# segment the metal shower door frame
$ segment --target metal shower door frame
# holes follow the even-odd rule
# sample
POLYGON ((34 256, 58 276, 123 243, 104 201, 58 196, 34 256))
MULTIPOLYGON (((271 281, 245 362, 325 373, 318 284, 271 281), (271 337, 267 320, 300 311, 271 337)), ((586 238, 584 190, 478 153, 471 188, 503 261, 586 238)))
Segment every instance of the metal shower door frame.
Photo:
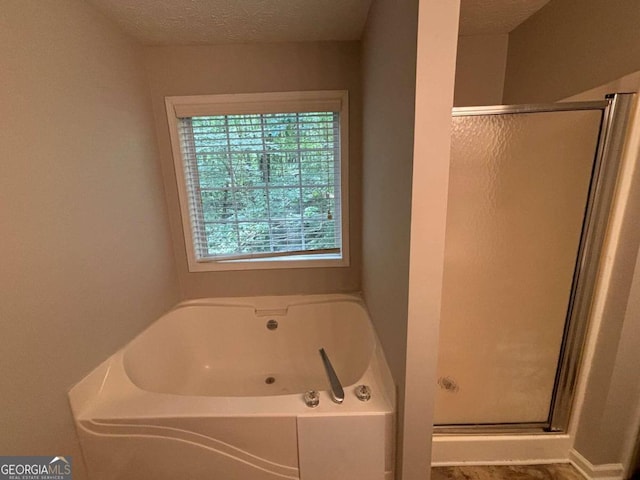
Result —
POLYGON ((605 238, 622 155, 629 114, 635 94, 631 93, 608 94, 604 101, 558 103, 552 104, 453 108, 452 117, 524 114, 550 112, 589 110, 601 111, 601 124, 594 161, 566 316, 553 393, 547 421, 539 423, 481 424, 465 425, 435 425, 434 433, 467 433, 564 432, 568 429, 589 322, 591 305, 600 266, 600 259, 605 238))

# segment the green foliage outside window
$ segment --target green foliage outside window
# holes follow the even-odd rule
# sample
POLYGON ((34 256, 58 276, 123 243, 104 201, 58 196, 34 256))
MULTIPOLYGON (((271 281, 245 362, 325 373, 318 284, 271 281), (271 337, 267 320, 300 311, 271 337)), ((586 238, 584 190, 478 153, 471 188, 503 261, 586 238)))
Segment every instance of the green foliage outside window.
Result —
POLYGON ((339 198, 340 188, 338 151, 339 145, 338 114, 331 112, 234 115, 195 117, 188 119, 193 135, 202 218, 208 256, 278 252, 308 251, 339 248, 339 198))

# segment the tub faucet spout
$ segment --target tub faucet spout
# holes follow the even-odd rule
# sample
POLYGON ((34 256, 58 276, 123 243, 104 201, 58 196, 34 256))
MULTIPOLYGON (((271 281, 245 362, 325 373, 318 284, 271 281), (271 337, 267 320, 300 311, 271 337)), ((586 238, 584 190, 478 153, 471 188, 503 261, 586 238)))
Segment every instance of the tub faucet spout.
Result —
POLYGON ((339 404, 343 403, 344 399, 344 391, 340 381, 323 347, 319 350, 329 381, 331 387, 330 391, 331 397, 334 402, 339 404))

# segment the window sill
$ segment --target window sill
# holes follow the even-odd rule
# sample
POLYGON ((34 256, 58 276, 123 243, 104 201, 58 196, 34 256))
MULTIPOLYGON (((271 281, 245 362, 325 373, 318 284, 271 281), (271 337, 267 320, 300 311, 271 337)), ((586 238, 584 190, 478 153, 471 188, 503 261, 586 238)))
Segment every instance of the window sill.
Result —
POLYGON ((263 258, 251 259, 215 261, 216 260, 189 262, 189 272, 195 272, 242 270, 288 269, 293 268, 321 268, 344 267, 349 266, 349 259, 339 254, 311 254, 307 255, 280 256, 267 259, 263 258))

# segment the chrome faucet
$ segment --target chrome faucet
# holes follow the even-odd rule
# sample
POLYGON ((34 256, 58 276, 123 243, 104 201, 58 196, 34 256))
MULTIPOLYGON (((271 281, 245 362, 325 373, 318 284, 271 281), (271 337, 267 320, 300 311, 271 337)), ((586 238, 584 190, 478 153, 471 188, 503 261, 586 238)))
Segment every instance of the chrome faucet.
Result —
POLYGON ((319 349, 326 373, 328 377, 331 388, 330 392, 332 400, 336 403, 341 404, 344 400, 344 391, 340 381, 323 347, 319 349))

